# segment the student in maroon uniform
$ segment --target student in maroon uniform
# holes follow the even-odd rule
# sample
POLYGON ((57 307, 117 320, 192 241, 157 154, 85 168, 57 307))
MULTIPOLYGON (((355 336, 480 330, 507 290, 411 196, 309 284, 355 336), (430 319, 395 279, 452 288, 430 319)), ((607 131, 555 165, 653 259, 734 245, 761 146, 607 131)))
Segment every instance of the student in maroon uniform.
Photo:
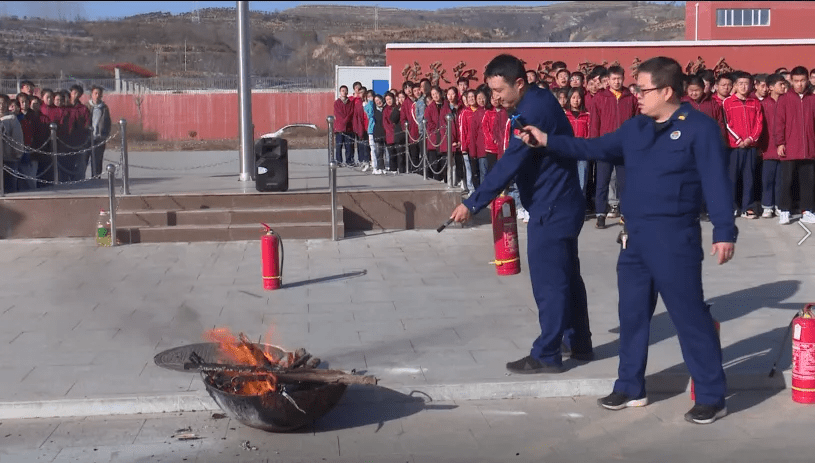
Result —
POLYGON ((756 147, 763 128, 763 114, 760 102, 749 95, 752 78, 747 72, 735 71, 732 76, 735 83, 735 93, 723 101, 723 107, 729 139, 730 155, 730 175, 734 190, 734 197, 737 202, 735 206, 737 215, 740 211, 743 218, 754 219, 758 217, 752 208, 753 198, 753 186, 756 164, 756 147), (739 179, 742 184, 742 197, 739 203, 737 194, 739 179))
POLYGON ((488 162, 486 156, 486 147, 484 133, 482 129, 483 121, 487 110, 490 109, 491 93, 486 85, 481 85, 476 92, 476 100, 477 108, 474 113, 470 125, 470 130, 472 141, 470 157, 475 159, 477 165, 478 183, 476 188, 484 181, 488 168, 488 162))
POLYGON ((526 73, 526 79, 528 84, 531 85, 537 85, 539 79, 538 76, 537 71, 533 70, 527 70, 526 73))
POLYGON ((475 91, 471 89, 465 92, 464 99, 468 104, 460 110, 458 121, 460 142, 466 173, 466 190, 471 194, 474 190, 475 186, 478 181, 477 168, 477 161, 475 158, 475 150, 473 136, 470 127, 474 115, 478 108, 476 100, 475 91))
POLYGON ((576 71, 570 75, 569 84, 570 88, 584 88, 585 80, 585 76, 581 71, 576 71))
POLYGON ((346 164, 353 165, 354 155, 354 143, 353 120, 354 106, 352 100, 348 98, 348 86, 342 85, 339 89, 340 96, 335 100, 333 109, 335 121, 334 122, 335 146, 335 160, 342 168, 346 164), (342 152, 344 148, 345 152, 345 162, 343 162, 342 152))
MULTIPOLYGON (((446 138, 447 132, 447 127, 446 116, 450 113, 453 117, 451 131, 453 155, 454 167, 454 185, 460 186, 462 189, 466 189, 466 174, 463 157, 461 150, 458 117, 463 107, 458 103, 460 100, 457 87, 449 87, 446 92, 446 103, 441 115, 444 122, 444 135, 446 138)), ((446 140, 443 143, 444 154, 447 150, 446 140)))
POLYGON ((503 138, 504 126, 507 119, 506 115, 506 111, 495 98, 491 94, 491 100, 485 112, 481 127, 483 134, 485 150, 486 167, 487 174, 490 171, 501 154, 503 154, 503 138))
POLYGON ((603 81, 604 77, 607 83, 608 70, 602 66, 595 66, 589 74, 588 79, 589 85, 587 85, 587 92, 585 96, 585 106, 588 112, 591 113, 592 101, 597 92, 605 88, 603 81))
MULTIPOLYGON (((712 99, 721 106, 723 106, 723 102, 726 98, 730 97, 733 91, 734 77, 728 73, 721 73, 716 79, 715 87, 712 99)), ((725 119, 727 116, 725 112, 725 119)))
MULTIPOLYGON (((589 129, 590 113, 585 109, 584 98, 585 92, 582 88, 572 87, 568 93, 568 108, 566 112, 567 117, 572 127, 575 137, 582 138, 589 138, 589 129)), ((577 165, 579 182, 584 195, 586 191, 586 182, 588 166, 588 161, 580 160, 577 165)))
POLYGON ((464 77, 460 77, 457 81, 457 89, 459 97, 458 106, 462 107, 466 106, 466 101, 463 101, 465 94, 469 88, 470 83, 468 78, 464 77))
MULTIPOLYGON (((426 144, 428 169, 427 176, 438 181, 444 181, 444 164, 446 160, 446 155, 443 159, 440 155, 442 147, 446 142, 442 135, 443 126, 445 122, 440 115, 446 102, 443 98, 442 90, 438 87, 432 87, 430 91, 430 102, 426 107, 424 115, 427 129, 426 144)), ((444 146, 444 151, 446 154, 446 146, 444 146)))
POLYGON ((701 77, 692 75, 687 78, 687 95, 680 101, 690 103, 693 108, 707 115, 717 121, 722 131, 723 138, 726 139, 727 135, 723 114, 721 106, 714 102, 712 98, 704 93, 705 83, 701 77))
POLYGON ((555 83, 552 87, 563 88, 569 88, 570 72, 565 68, 561 69, 558 69, 555 74, 555 83))
POLYGON ((399 91, 396 95, 395 103, 389 117, 392 124, 394 133, 393 140, 393 149, 390 153, 391 157, 391 161, 390 165, 394 170, 395 173, 406 173, 406 156, 405 143, 406 135, 404 131, 403 122, 401 118, 402 112, 402 106, 407 99, 407 97, 404 91, 399 91))
MULTIPOLYGON (((37 96, 31 96, 29 105, 30 109, 26 116, 32 122, 33 128, 33 147, 41 151, 48 151, 50 147, 47 144, 50 137, 50 120, 40 111, 42 102, 37 96)), ((37 177, 46 180, 53 180, 53 170, 51 166, 53 162, 52 156, 45 155, 38 152, 32 152, 32 159, 38 163, 37 177)), ((45 186, 40 184, 39 187, 45 186)))
POLYGON ((767 88, 769 94, 761 100, 764 117, 764 124, 758 147, 762 157, 762 188, 761 203, 763 210, 761 218, 772 218, 778 205, 782 180, 780 162, 774 137, 777 102, 780 96, 784 94, 786 89, 784 83, 785 79, 779 74, 768 75, 761 85, 756 85, 757 93, 760 93, 762 88, 767 88))
MULTIPOLYGON (((612 132, 618 129, 623 123, 637 114, 638 106, 637 99, 624 85, 624 69, 619 66, 613 66, 608 69, 609 79, 609 88, 598 91, 592 101, 592 108, 590 108, 590 137, 595 138, 612 132)), ((606 210, 609 200, 609 188, 613 170, 617 172, 617 189, 620 193, 624 190, 625 180, 625 170, 623 166, 614 166, 608 162, 598 161, 596 165, 596 187, 595 202, 596 228, 605 228, 606 210)), ((619 216, 619 204, 613 204, 608 216, 615 217, 619 216)), ((641 89, 640 91, 648 91, 648 89, 641 89)))
POLYGON ((806 91, 808 72, 803 66, 796 66, 790 74, 792 92, 788 91, 779 97, 777 102, 775 124, 775 142, 781 163, 782 179, 779 200, 779 224, 790 224, 790 212, 794 195, 792 190, 797 178, 798 189, 802 213, 801 222, 808 223, 815 223, 815 215, 812 211, 815 205, 815 96, 806 91))
POLYGON ((569 87, 559 87, 553 92, 558 101, 558 102, 563 110, 566 111, 568 106, 568 95, 569 87))
POLYGON ((408 153, 406 153, 406 162, 407 172, 414 173, 420 172, 416 166, 421 164, 419 140, 419 129, 414 116, 414 107, 415 103, 414 90, 414 84, 409 81, 402 86, 407 97, 402 105, 400 112, 400 123, 404 125, 404 121, 408 121, 408 131, 404 133, 408 140, 408 153))

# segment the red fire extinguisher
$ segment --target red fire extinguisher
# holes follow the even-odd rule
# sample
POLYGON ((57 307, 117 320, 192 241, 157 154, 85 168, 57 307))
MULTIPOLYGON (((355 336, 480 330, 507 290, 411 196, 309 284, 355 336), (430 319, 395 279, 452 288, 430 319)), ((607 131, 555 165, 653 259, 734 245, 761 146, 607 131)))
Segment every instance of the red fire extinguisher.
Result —
POLYGON ((513 197, 502 194, 492 202, 491 216, 492 220, 495 257, 494 263, 498 275, 512 275, 520 273, 521 269, 520 262, 516 210, 513 197))
POLYGON ((815 304, 809 302, 792 321, 792 400, 799 403, 815 403, 815 319, 811 310, 815 304))
POLYGON ((260 223, 265 227, 266 232, 261 238, 262 264, 262 270, 263 286, 265 290, 272 290, 279 289, 282 284, 282 272, 284 257, 283 245, 280 236, 265 223, 260 223), (279 261, 278 258, 278 247, 279 249, 279 261))

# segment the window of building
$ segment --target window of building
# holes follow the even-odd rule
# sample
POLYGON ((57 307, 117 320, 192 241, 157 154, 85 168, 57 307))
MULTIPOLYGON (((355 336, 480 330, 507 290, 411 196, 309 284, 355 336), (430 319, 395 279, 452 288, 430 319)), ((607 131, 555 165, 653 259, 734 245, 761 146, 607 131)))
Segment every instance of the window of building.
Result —
POLYGON ((770 19, 770 9, 717 9, 717 27, 738 26, 768 26, 770 19))

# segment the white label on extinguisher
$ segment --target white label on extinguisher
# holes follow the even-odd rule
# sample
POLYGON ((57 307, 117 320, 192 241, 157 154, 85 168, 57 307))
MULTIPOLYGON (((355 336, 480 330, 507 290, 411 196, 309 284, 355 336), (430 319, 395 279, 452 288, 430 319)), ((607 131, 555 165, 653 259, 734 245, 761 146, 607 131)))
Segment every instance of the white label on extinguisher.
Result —
POLYGON ((800 340, 801 336, 801 325, 797 324, 795 324, 794 327, 793 339, 796 340, 800 340))
POLYGON ((502 206, 502 213, 503 217, 509 217, 510 215, 510 204, 508 203, 504 203, 502 206))
POLYGON ((810 381, 815 380, 815 343, 806 343, 798 342, 793 344, 792 353, 793 366, 792 371, 793 379, 810 381))

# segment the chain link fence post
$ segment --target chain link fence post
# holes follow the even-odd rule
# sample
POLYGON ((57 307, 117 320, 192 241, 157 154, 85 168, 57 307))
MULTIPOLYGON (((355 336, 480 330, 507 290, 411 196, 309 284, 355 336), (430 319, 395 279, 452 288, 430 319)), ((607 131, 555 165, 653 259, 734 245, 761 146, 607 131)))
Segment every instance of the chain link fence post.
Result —
POLYGON ((422 160, 421 165, 423 172, 423 176, 424 180, 427 180, 427 149, 426 140, 427 134, 426 119, 423 118, 421 122, 422 126, 422 132, 420 135, 421 148, 422 160))
POLYGON ((116 246, 117 241, 116 220, 116 210, 115 187, 115 174, 116 168, 114 164, 108 164, 106 168, 108 175, 109 201, 111 229, 111 246, 116 246))
POLYGON ((122 173, 121 173, 123 185, 123 195, 130 195, 129 182, 128 148, 127 143, 127 131, 126 133, 127 121, 124 119, 120 119, 119 124, 120 124, 121 140, 121 163, 122 173))
POLYGON ((446 132, 447 156, 447 166, 448 188, 454 188, 454 159, 452 146, 453 122, 454 116, 450 112, 445 116, 446 122, 446 126, 447 134, 446 132))
MULTIPOLYGON (((406 173, 410 173, 412 169, 409 148, 410 144, 409 125, 409 121, 404 121, 403 123, 405 138, 405 144, 403 156, 406 169, 406 173)), ((398 165, 398 158, 397 163, 398 165)))
POLYGON ((331 188, 331 183, 330 179, 331 175, 331 169, 330 164, 334 158, 333 151, 335 141, 334 140, 334 135, 333 130, 335 117, 330 115, 326 117, 328 127, 328 131, 327 148, 328 152, 329 174, 329 188, 331 188))
POLYGON ((57 136, 57 124, 52 122, 49 127, 50 127, 51 150, 52 152, 53 168, 54 170, 53 175, 54 185, 60 185, 59 174, 58 151, 57 136))

